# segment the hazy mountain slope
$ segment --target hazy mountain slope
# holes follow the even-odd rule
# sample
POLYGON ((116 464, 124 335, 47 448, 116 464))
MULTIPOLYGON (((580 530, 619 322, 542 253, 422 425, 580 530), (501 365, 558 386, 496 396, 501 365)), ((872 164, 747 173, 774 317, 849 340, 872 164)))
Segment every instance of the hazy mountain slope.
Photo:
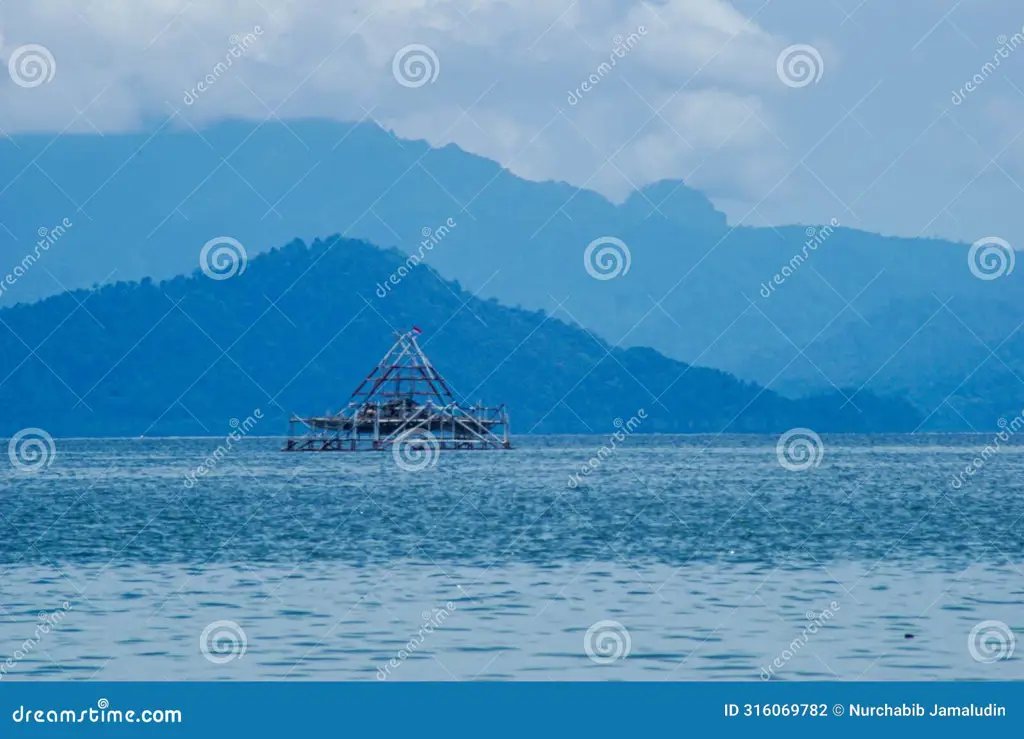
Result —
POLYGON ((803 355, 791 363, 792 352, 769 353, 750 360, 749 373, 768 383, 783 393, 810 394, 837 385, 901 392, 911 399, 928 419, 928 427, 987 430, 1001 417, 1012 418, 1024 410, 1024 306, 1017 302, 932 298, 896 301, 883 310, 865 315, 862 320, 829 331, 805 347, 803 355))
POLYGON ((837 227, 766 299, 761 288, 803 251, 808 237, 803 227, 731 230, 705 197, 677 182, 657 182, 617 206, 595 193, 559 183, 526 181, 453 145, 433 150, 423 141, 402 141, 374 126, 311 120, 280 124, 222 123, 198 132, 163 129, 139 134, 20 136, 0 142, 0 274, 21 263, 42 228, 52 228, 67 216, 75 225, 0 297, 2 305, 110 279, 162 278, 194 269, 203 243, 219 235, 237 238, 252 256, 291 239, 335 232, 415 252, 426 228, 435 231, 450 218, 458 225, 428 255, 429 264, 473 293, 534 310, 557 305, 608 342, 652 347, 677 359, 746 373, 751 356, 792 351, 829 327, 859 321, 847 301, 861 314, 879 310, 896 298, 928 297, 933 293, 985 299, 1013 299, 1010 279, 984 283, 969 274, 965 246, 937 241, 887 238, 837 227), (603 236, 621 239, 630 249, 630 269, 612 280, 594 279, 584 267, 586 245, 603 236))

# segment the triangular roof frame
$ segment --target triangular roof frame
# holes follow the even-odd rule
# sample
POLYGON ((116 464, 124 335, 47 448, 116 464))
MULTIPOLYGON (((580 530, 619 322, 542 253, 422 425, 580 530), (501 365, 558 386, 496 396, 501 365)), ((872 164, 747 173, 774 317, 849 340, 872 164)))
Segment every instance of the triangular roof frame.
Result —
POLYGON ((409 398, 420 405, 429 404, 443 408, 456 404, 451 388, 430 361, 417 342, 417 337, 421 332, 416 328, 404 333, 395 332, 396 341, 393 345, 351 395, 350 404, 360 405, 378 403, 382 404, 400 398, 409 398))

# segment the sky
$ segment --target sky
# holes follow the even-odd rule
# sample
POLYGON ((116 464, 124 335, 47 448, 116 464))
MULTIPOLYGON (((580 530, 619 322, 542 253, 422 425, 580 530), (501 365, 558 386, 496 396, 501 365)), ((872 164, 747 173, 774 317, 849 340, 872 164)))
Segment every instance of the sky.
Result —
POLYGON ((664 178, 680 179, 706 193, 734 224, 769 225, 839 222, 883 234, 943 237, 968 242, 994 236, 1024 245, 1024 225, 1016 216, 1024 185, 1024 9, 1013 0, 596 0, 449 0, 0 0, 0 136, 36 131, 66 133, 197 127, 228 117, 281 121, 314 116, 376 122, 401 136, 458 145, 533 180, 563 180, 622 201, 632 190, 664 178))

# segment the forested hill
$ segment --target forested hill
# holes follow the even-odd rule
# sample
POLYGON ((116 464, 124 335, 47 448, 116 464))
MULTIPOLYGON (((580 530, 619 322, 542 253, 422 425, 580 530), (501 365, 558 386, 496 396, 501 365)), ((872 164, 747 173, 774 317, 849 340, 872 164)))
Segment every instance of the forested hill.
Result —
POLYGON ((778 432, 802 425, 820 432, 913 430, 921 418, 905 401, 859 393, 850 404, 838 394, 793 401, 717 370, 689 366, 646 348, 614 349, 565 317, 507 307, 493 300, 480 300, 421 264, 408 268, 405 254, 334 236, 309 246, 297 241, 254 258, 229 279, 213 279, 202 271, 163 282, 119 283, 64 294, 0 310, 0 435, 39 426, 55 436, 222 435, 230 422, 262 409, 259 435, 284 434, 290 413, 311 414, 339 408, 392 342, 393 329, 422 328, 421 345, 460 396, 469 402, 507 403, 516 433, 611 433, 615 419, 647 411, 640 432, 778 432))

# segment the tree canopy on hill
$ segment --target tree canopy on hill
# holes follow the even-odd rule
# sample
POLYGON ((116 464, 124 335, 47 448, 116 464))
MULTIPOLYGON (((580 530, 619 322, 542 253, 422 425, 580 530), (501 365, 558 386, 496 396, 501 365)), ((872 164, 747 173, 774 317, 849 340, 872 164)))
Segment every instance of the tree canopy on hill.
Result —
POLYGON ((647 419, 638 432, 778 432, 802 425, 820 432, 911 431, 921 419, 907 402, 860 393, 850 405, 840 393, 793 401, 720 371, 686 365, 646 348, 616 349, 584 330, 557 317, 478 299, 421 263, 410 267, 404 254, 335 236, 309 246, 298 240, 250 260, 245 270, 230 279, 214 280, 199 271, 163 282, 115 283, 0 310, 0 434, 11 434, 24 427, 42 427, 55 436, 222 435, 232 419, 246 418, 258 407, 265 418, 257 434, 283 435, 289 414, 308 415, 339 408, 392 342, 392 331, 418 326, 423 330, 421 345, 463 401, 508 404, 515 433, 609 433, 617 417, 625 420, 644 408, 647 419))

